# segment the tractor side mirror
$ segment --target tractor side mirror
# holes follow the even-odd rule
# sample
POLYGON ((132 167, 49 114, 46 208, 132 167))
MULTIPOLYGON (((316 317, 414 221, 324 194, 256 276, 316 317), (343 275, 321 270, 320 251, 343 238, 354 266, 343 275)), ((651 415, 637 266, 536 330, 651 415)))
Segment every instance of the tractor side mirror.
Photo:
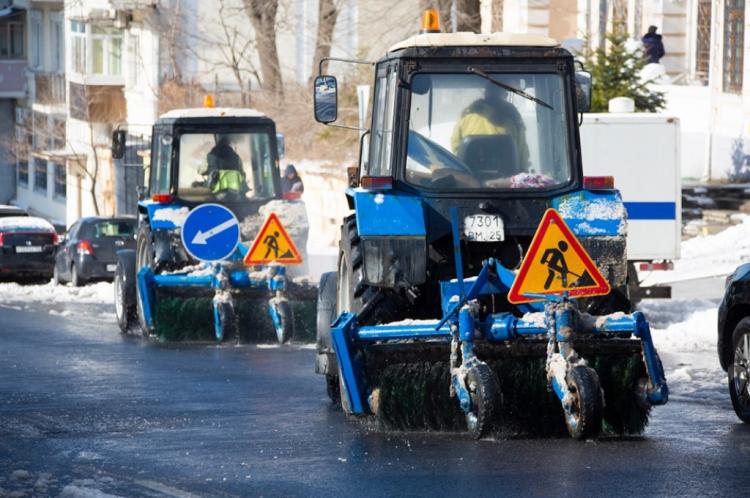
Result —
POLYGON ((125 156, 126 140, 126 130, 117 128, 113 131, 112 138, 111 151, 113 159, 121 159, 125 156))
POLYGON ((337 81, 335 77, 326 75, 316 76, 314 83, 314 113, 316 121, 326 124, 336 121, 337 117, 337 81))
POLYGON ((285 139, 283 134, 277 134, 276 136, 277 148, 277 155, 279 160, 283 159, 285 155, 285 139))
POLYGON ((587 71, 575 71, 576 87, 577 109, 580 113, 587 112, 591 109, 592 97, 592 75, 587 71))

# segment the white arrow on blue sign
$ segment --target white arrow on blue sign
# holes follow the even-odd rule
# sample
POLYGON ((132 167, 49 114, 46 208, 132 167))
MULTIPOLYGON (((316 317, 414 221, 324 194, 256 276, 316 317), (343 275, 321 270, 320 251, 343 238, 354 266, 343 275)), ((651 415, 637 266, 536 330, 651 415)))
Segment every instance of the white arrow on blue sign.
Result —
POLYGON ((218 261, 228 258, 235 250, 240 241, 240 231, 239 222, 234 214, 224 206, 216 204, 202 204, 191 210, 183 225, 181 235, 183 245, 189 254, 198 260, 207 261, 218 261))

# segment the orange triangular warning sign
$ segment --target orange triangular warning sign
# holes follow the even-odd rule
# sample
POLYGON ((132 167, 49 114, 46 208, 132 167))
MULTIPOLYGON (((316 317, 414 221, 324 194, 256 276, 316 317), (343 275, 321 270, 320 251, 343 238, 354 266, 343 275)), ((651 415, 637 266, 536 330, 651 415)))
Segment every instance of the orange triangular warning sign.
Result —
POLYGON ((302 263, 302 258, 298 250, 293 241, 286 231, 275 213, 271 213, 253 243, 250 250, 243 260, 244 264, 249 266, 267 264, 273 262, 285 264, 297 264, 302 263))
POLYGON ((518 304, 542 299, 527 297, 526 294, 561 294, 566 291, 570 297, 605 295, 610 292, 609 284, 600 272, 591 258, 557 211, 548 208, 543 217, 508 295, 508 299, 511 303, 518 304))

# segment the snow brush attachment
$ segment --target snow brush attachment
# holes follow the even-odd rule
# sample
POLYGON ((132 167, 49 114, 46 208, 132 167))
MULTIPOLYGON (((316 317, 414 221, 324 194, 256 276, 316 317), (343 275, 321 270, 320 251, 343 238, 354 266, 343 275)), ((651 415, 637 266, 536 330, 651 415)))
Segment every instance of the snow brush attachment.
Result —
POLYGON ((667 402, 668 390, 661 363, 652 342, 648 323, 641 313, 594 316, 580 312, 567 296, 545 296, 545 302, 524 305, 525 315, 520 318, 510 312, 486 313, 480 304, 482 296, 507 293, 513 274, 490 258, 477 277, 441 282, 443 318, 439 320, 360 326, 356 314, 344 313, 332 324, 331 337, 338 365, 343 410, 350 415, 374 415, 385 429, 466 430, 472 437, 567 434, 576 439, 596 438, 600 433, 619 435, 640 433, 646 426, 651 407, 667 402))
POLYGON ((293 339, 300 341, 311 340, 314 335, 315 289, 309 286, 295 284, 286 280, 284 267, 276 265, 266 267, 261 271, 249 271, 222 264, 206 265, 198 270, 189 268, 170 274, 155 274, 148 268, 143 268, 138 276, 139 298, 145 321, 149 328, 161 341, 199 341, 274 342, 285 343, 293 339))

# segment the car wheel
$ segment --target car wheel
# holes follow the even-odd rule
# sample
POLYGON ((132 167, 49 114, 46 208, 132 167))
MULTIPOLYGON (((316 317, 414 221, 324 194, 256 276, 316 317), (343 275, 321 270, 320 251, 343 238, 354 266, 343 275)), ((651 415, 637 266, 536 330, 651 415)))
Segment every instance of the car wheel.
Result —
POLYGON ((71 284, 75 287, 79 287, 85 284, 85 280, 81 276, 78 269, 75 263, 71 267, 71 284))
POLYGON ((62 284, 59 276, 59 272, 56 263, 53 268, 52 281, 52 285, 55 286, 62 284))
POLYGON ((732 349, 730 353, 728 373, 728 382, 730 395, 733 407, 738 417, 745 423, 750 424, 750 317, 746 317, 741 320, 734 330, 732 337, 732 349))

